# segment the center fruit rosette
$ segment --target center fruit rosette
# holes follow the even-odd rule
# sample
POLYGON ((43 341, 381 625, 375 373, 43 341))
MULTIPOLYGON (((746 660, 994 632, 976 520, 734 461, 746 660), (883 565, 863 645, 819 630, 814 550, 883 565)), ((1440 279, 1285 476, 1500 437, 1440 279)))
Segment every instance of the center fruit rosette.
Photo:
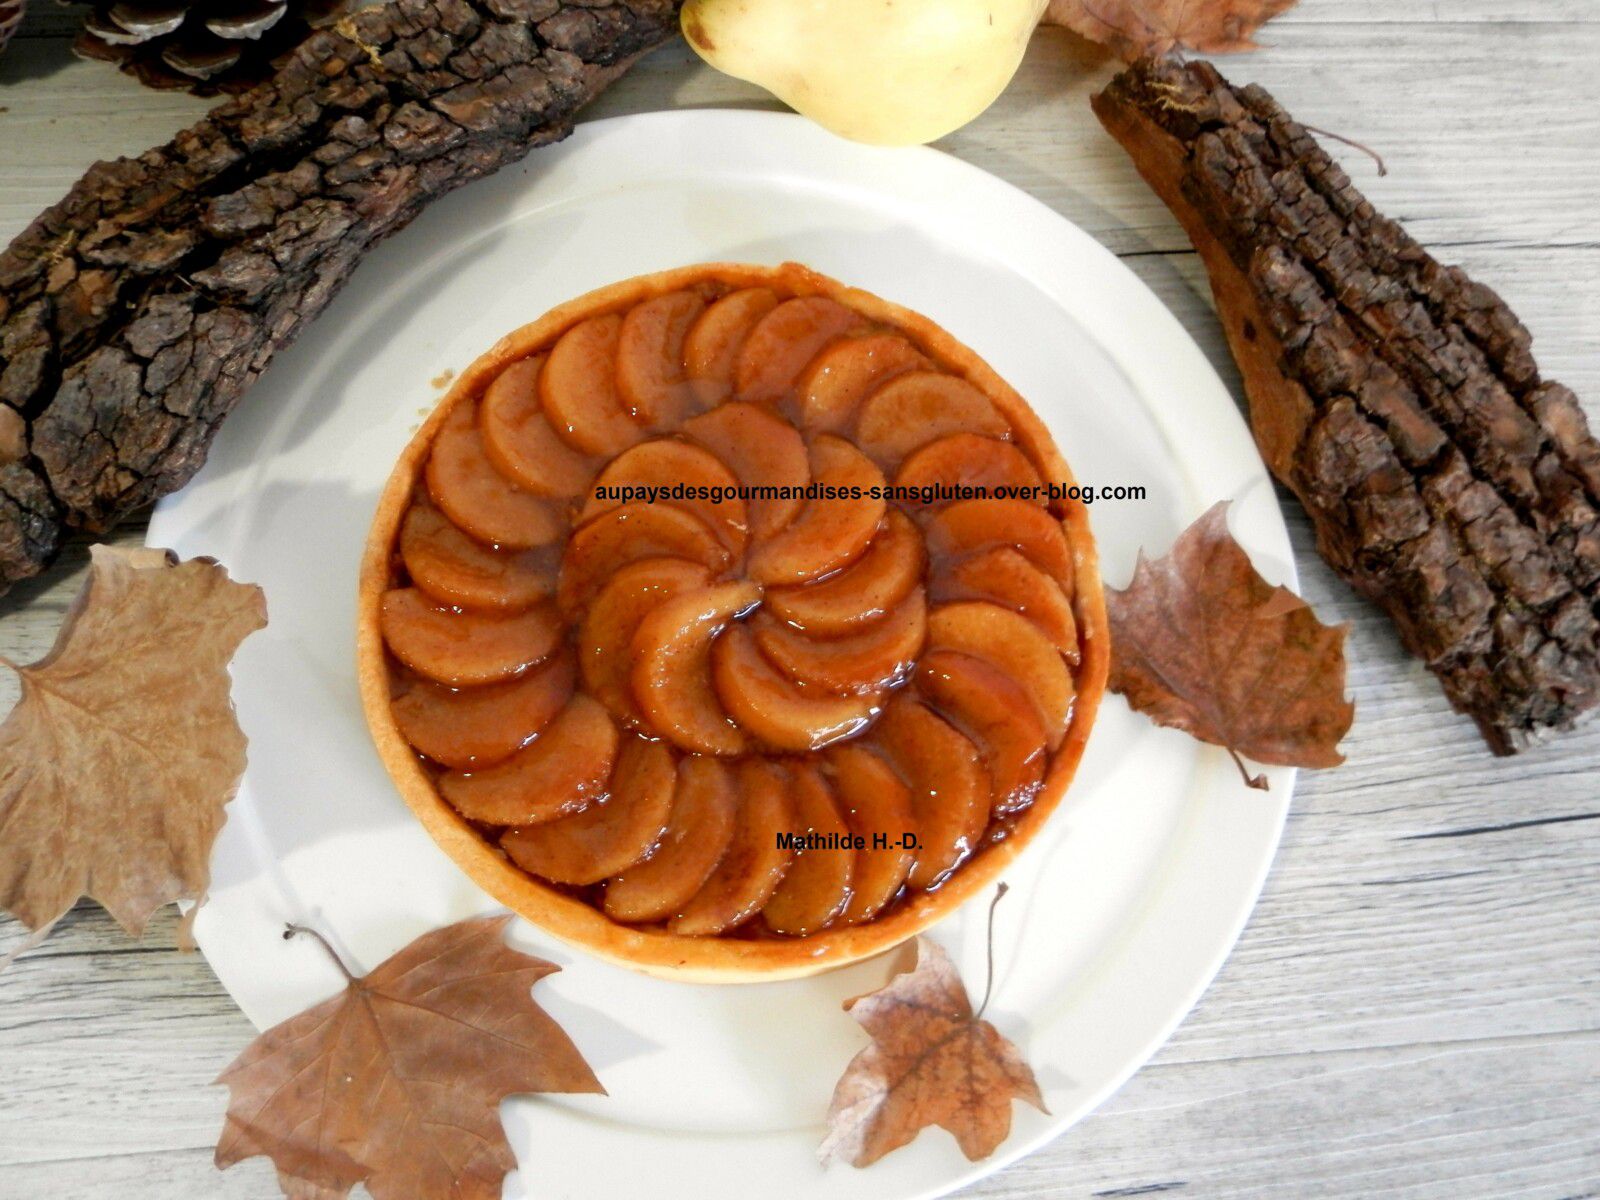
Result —
POLYGON ((654 972, 717 981, 795 976, 856 960, 908 938, 997 877, 1066 792, 1103 690, 1109 652, 1094 547, 1065 463, 1028 405, 967 349, 928 320, 792 264, 777 268, 707 265, 626 281, 572 302, 504 339, 465 372, 407 448, 381 500, 362 572, 359 650, 363 701, 378 748, 404 796, 442 847, 490 893, 538 925, 613 960, 654 972))

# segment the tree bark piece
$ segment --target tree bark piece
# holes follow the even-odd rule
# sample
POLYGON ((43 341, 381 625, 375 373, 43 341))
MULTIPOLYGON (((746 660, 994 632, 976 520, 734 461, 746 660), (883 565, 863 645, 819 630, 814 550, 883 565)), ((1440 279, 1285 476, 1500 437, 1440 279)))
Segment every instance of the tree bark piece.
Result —
POLYGON ((0 253, 0 591, 47 565, 70 527, 99 532, 185 483, 201 465, 220 422, 273 358, 333 297, 371 245, 406 225, 431 200, 567 135, 576 112, 645 52, 676 34, 678 0, 396 0, 352 15, 311 37, 272 80, 224 103, 168 143, 136 158, 99 163, 0 253))
POLYGON ((1120 74, 1094 101, 1095 111, 1188 232, 1207 267, 1221 320, 1244 378, 1254 433, 1268 466, 1311 513, 1321 553, 1349 583, 1391 615, 1406 646, 1436 673, 1453 705, 1473 718, 1496 754, 1514 754, 1593 711, 1600 700, 1600 449, 1572 392, 1538 375, 1528 332, 1494 292, 1427 254, 1398 224, 1381 216, 1305 130, 1259 87, 1233 88, 1210 64, 1145 61, 1120 74))

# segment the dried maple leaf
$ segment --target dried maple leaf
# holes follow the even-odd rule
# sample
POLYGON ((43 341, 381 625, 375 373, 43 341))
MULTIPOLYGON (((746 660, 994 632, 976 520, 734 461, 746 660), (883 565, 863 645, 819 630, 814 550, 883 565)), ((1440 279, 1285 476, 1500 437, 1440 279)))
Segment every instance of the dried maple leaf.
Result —
POLYGON ((177 899, 202 899, 209 882, 209 855, 245 762, 245 741, 230 703, 227 663, 244 637, 267 623, 261 589, 233 582, 222 567, 202 558, 179 563, 165 551, 94 546, 89 575, 47 656, 28 667, 9 663, 21 676, 21 699, 0 728, 0 904, 33 930, 46 930, 84 894, 101 903, 128 933, 138 934, 156 909, 177 899))
POLYGON ((363 1181, 374 1200, 500 1200, 504 1175, 516 1166, 497 1109, 507 1095, 534 1092, 604 1092, 566 1032, 532 1000, 531 987, 560 968, 504 945, 508 915, 464 921, 424 934, 364 977, 353 977, 319 934, 315 935, 349 979, 344 992, 262 1033, 217 1080, 230 1088, 230 1105, 214 1158, 219 1169, 261 1154, 273 1159, 283 1193, 292 1200, 335 1200, 363 1181))
MULTIPOLYGON (((1272 587, 1256 572, 1245 552, 1227 532, 1226 503, 1214 506, 1179 537, 1167 557, 1151 563, 1142 554, 1127 590, 1107 589, 1107 607, 1112 638, 1111 688, 1159 724, 1179 728, 1203 740, 1265 764, 1332 767, 1344 761, 1336 748, 1353 721, 1353 704, 1345 699, 1344 627, 1324 627, 1300 598, 1284 587, 1272 587)), ((1250 786, 1266 788, 1265 779, 1244 774, 1250 786)))
POLYGON ((1050 0, 1043 19, 1044 23, 1061 25, 1092 41, 1106 45, 1124 60, 1163 56, 1180 48, 1205 53, 1225 53, 1257 49, 1253 34, 1262 25, 1293 6, 1298 0, 1050 0))
POLYGON ((898 975, 880 990, 847 1001, 845 1007, 874 1040, 852 1060, 835 1089, 827 1119, 828 1132, 818 1154, 824 1164, 840 1159, 862 1168, 911 1141, 923 1128, 936 1123, 954 1135, 969 1161, 988 1157, 1010 1134, 1012 1099, 1022 1099, 1047 1112, 1034 1075, 1013 1044, 973 1010, 956 968, 940 945, 919 937, 915 969, 898 975))

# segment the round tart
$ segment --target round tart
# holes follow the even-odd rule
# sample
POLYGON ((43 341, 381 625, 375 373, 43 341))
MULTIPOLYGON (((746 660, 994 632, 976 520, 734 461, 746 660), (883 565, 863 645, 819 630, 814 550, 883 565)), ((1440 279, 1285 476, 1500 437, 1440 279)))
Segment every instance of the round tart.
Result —
POLYGON ((1109 647, 1094 545, 1067 466, 1030 407, 972 352, 925 318, 796 266, 702 265, 621 282, 560 307, 504 338, 464 372, 403 453, 378 507, 362 570, 358 646, 363 703, 379 752, 406 800, 444 850, 482 887, 530 921, 609 960, 667 976, 719 982, 795 977, 851 962, 904 941, 993 882, 1059 804, 1079 760, 1105 685, 1109 647))

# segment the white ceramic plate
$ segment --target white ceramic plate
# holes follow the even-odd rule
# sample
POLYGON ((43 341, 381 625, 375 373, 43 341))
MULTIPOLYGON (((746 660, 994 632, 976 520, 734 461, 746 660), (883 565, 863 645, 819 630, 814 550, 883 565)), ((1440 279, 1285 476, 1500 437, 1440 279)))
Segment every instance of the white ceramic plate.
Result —
MULTIPOLYGON (((234 665, 236 705, 250 741, 250 768, 216 850, 213 893, 196 926, 205 954, 248 1017, 264 1028, 335 992, 340 981, 315 944, 279 938, 286 920, 316 924, 364 971, 428 928, 495 908, 433 845, 398 798, 368 741, 354 681, 354 604, 358 558, 380 487, 449 369, 459 370, 502 334, 562 301, 619 278, 704 260, 797 261, 926 313, 978 351, 1034 404, 1083 483, 1146 486, 1147 500, 1096 503, 1091 510, 1107 581, 1125 585, 1141 544, 1157 554, 1213 501, 1233 498, 1233 529, 1271 579, 1294 583, 1288 541, 1261 463, 1230 396, 1174 317, 1109 252, 1062 218, 1009 185, 930 149, 884 150, 848 145, 794 116, 688 110, 586 124, 567 142, 443 200, 367 259, 346 291, 269 373, 223 430, 201 476, 156 511, 150 542, 220 558, 238 578, 265 586, 272 623, 246 642, 234 665)), ((505 1122, 523 1168, 508 1197, 724 1197, 921 1199, 949 1193, 1036 1148, 1099 1104, 1153 1053, 1197 999, 1245 924, 1277 844, 1294 773, 1274 770, 1271 793, 1246 792, 1226 756, 1151 725, 1109 696, 1068 800, 1007 876, 1015 891, 999 909, 993 1019, 1034 1064, 1051 1116, 1017 1104, 1012 1137, 990 1161, 971 1165, 937 1128, 868 1170, 819 1167, 813 1156, 834 1082, 866 1039, 839 1003, 882 984, 906 952, 806 981, 716 988, 657 981, 598 963, 523 925, 516 942, 566 968, 536 992, 596 1068, 610 1096, 508 1101, 505 1122)), ((983 989, 984 902, 974 902, 935 928, 976 995, 983 989)))

